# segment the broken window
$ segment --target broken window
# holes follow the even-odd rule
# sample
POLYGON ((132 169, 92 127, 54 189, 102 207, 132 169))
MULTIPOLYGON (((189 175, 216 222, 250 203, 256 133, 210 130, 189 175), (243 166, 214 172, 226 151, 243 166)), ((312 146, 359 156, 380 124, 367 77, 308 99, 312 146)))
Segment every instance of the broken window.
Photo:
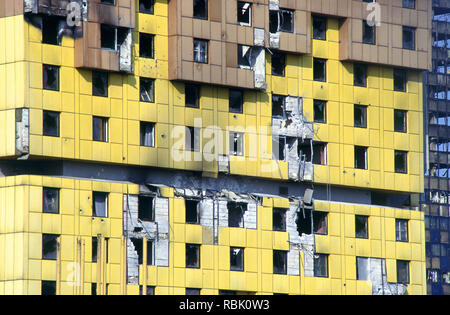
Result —
POLYGON ((231 202, 231 201, 227 203, 228 215, 228 225, 229 227, 242 228, 244 227, 244 214, 246 210, 247 212, 247 203, 231 202))
POLYGON ((58 241, 59 235, 51 234, 43 234, 42 237, 42 260, 55 260, 57 259, 57 255, 58 241))
POLYGON ((106 218, 108 215, 108 193, 104 192, 93 192, 93 216, 96 217, 102 217, 106 218))
POLYGON ((313 70, 314 74, 314 81, 317 81, 326 82, 326 77, 327 79, 326 72, 326 68, 327 60, 318 58, 314 58, 313 64, 314 68, 313 70))
POLYGON ((277 152, 277 147, 278 149, 278 155, 273 157, 277 160, 282 161, 287 161, 289 155, 296 143, 297 139, 297 138, 292 137, 281 136, 277 137, 273 137, 273 143, 272 148, 274 156, 277 152))
POLYGON ((231 247, 230 250, 230 270, 233 271, 244 271, 244 248, 231 247))
POLYGON ((239 132, 230 132, 230 139, 229 137, 230 145, 230 150, 229 154, 233 156, 243 156, 244 154, 244 134, 239 132))
POLYGON ((319 123, 325 123, 327 122, 326 107, 327 103, 326 101, 318 100, 314 100, 314 122, 319 123))
POLYGON ((190 127, 186 127, 186 151, 196 152, 200 152, 200 132, 199 128, 190 127))
POLYGON ((43 213, 59 214, 59 189, 57 188, 44 187, 43 190, 43 213))
POLYGON ((406 90, 406 81, 407 83, 406 75, 406 71, 402 69, 394 69, 394 90, 396 91, 405 92, 406 90))
POLYGON ((396 241, 401 242, 408 242, 409 238, 408 231, 408 220, 404 219, 396 219, 395 223, 396 227, 396 241))
POLYGON ((44 64, 43 67, 43 89, 48 90, 59 91, 59 66, 50 65, 44 64))
POLYGON ((270 33, 285 32, 294 33, 294 10, 280 8, 278 11, 274 10, 269 10, 269 23, 270 33))
POLYGON ((144 122, 140 122, 140 134, 141 146, 148 147, 155 147, 155 135, 154 137, 155 131, 155 125, 154 123, 144 122))
POLYGON ((150 34, 143 33, 139 33, 139 56, 142 58, 147 58, 154 59, 154 35, 150 34))
POLYGON ((191 288, 186 288, 185 295, 200 295, 201 291, 201 289, 191 288))
POLYGON ((154 0, 139 0, 139 12, 142 13, 150 14, 154 14, 154 0))
POLYGON ((402 0, 402 7, 405 8, 411 9, 415 9, 415 0, 402 0))
POLYGON ((191 84, 185 84, 185 106, 188 107, 199 108, 200 102, 200 86, 191 84))
POLYGON ((362 35, 363 33, 363 37, 362 39, 364 44, 368 44, 375 45, 376 41, 376 26, 370 26, 367 21, 368 20, 362 20, 363 30, 362 35))
POLYGON ((408 284, 409 284, 410 280, 410 276, 409 267, 410 262, 409 261, 397 260, 397 283, 408 284))
POLYGON ((138 195, 138 219, 145 222, 154 222, 154 199, 153 197, 140 195, 139 197, 138 195))
POLYGON ((355 105, 354 108, 354 126, 358 128, 367 128, 367 106, 357 105, 355 105))
POLYGON ((194 39, 194 50, 193 48, 194 56, 194 62, 201 63, 208 63, 208 40, 196 39, 194 39))
POLYGON ((355 237, 357 238, 368 239, 368 222, 369 218, 368 216, 356 215, 355 216, 355 237))
POLYGON ((297 222, 297 228, 300 235, 304 234, 311 235, 311 234, 326 235, 328 234, 328 213, 324 212, 315 211, 304 209, 306 210, 302 210, 298 213, 297 222), (311 222, 311 215, 313 215, 313 219, 311 222), (311 230, 313 227, 313 233, 311 230))
POLYGON ((108 118, 102 117, 93 117, 93 141, 106 142, 108 142, 108 118))
POLYGON ((252 6, 251 3, 240 1, 238 1, 237 16, 237 20, 239 24, 247 26, 251 26, 252 11, 251 10, 252 6))
POLYGON ((59 137, 59 115, 61 115, 57 112, 51 111, 45 111, 44 109, 43 114, 43 136, 59 137))
POLYGON ((407 172, 407 159, 408 153, 404 151, 395 151, 395 172, 397 173, 401 173, 406 174, 407 172))
POLYGON ((238 45, 238 67, 244 69, 251 69, 251 63, 252 51, 250 46, 242 45, 238 45))
POLYGON ((327 165, 327 144, 325 143, 313 142, 313 158, 312 160, 313 164, 318 165, 327 165))
POLYGON ((59 36, 60 27, 60 23, 62 22, 60 18, 53 16, 48 16, 44 15, 42 18, 42 43, 44 44, 57 45, 61 45, 61 42, 59 36))
POLYGON ((416 28, 403 26, 403 49, 414 50, 415 50, 415 29, 416 28))
POLYGON ((200 268, 200 245, 194 244, 186 244, 186 268, 200 268))
POLYGON ((407 111, 403 110, 394 110, 394 131, 397 132, 406 133, 407 131, 407 111))
POLYGON ((272 61, 271 65, 272 69, 272 75, 284 77, 285 76, 286 60, 286 54, 281 52, 275 51, 274 51, 272 55, 272 61))
POLYGON ((92 92, 93 96, 107 97, 108 95, 108 73, 103 71, 92 71, 92 84, 93 90, 92 92))
POLYGON ((276 231, 286 232, 286 215, 287 209, 279 208, 273 208, 273 230, 276 231))
POLYGON ((185 220, 187 224, 200 224, 199 205, 199 200, 185 200, 185 220))
POLYGON ((285 107, 286 97, 284 96, 272 94, 272 117, 277 118, 281 118, 281 119, 285 117, 285 107))
POLYGON ((273 273, 276 274, 282 274, 286 275, 287 273, 287 256, 288 252, 286 251, 277 250, 273 250, 273 273))
POLYGON ((193 3, 193 16, 194 18, 203 19, 208 19, 208 0, 194 0, 193 3))
POLYGON ((355 86, 366 87, 367 85, 367 65, 365 64, 355 63, 354 66, 354 84, 355 86))
POLYGON ((145 102, 154 103, 155 101, 155 93, 154 89, 155 81, 154 79, 140 77, 140 100, 141 102, 145 102))
POLYGON ((143 264, 143 239, 133 238, 130 239, 134 247, 136 253, 138 257, 138 264, 141 265, 143 264))
POLYGON ((229 92, 229 111, 233 113, 243 113, 244 94, 243 90, 230 89, 229 92))
POLYGON ((98 254, 98 238, 96 237, 92 237, 92 262, 95 263, 97 262, 98 254))
POLYGON ((56 281, 41 281, 41 295, 44 296, 52 296, 56 295, 56 281))
POLYGON ((314 277, 321 277, 328 278, 328 255, 326 254, 316 254, 318 253, 314 254, 314 277))
POLYGON ((313 39, 322 40, 326 40, 327 22, 327 18, 323 17, 315 16, 313 18, 313 39))
POLYGON ((361 257, 357 257, 356 260, 356 264, 357 270, 356 268, 357 274, 357 280, 366 281, 370 281, 369 274, 370 270, 369 263, 369 258, 361 257))
POLYGON ((368 168, 367 147, 357 146, 356 145, 354 149, 355 167, 356 169, 360 169, 365 170, 368 168))

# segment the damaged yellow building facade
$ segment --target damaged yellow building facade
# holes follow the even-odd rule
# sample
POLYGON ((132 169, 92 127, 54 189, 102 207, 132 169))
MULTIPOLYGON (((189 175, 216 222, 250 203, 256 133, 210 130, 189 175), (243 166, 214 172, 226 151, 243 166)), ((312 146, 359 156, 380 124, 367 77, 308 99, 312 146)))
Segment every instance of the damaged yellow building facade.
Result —
POLYGON ((246 1, 210 1, 203 12, 198 6, 200 1, 151 1, 151 10, 140 1, 116 1, 113 5, 99 1, 73 1, 81 6, 82 35, 76 31, 58 33, 56 43, 45 43, 43 28, 59 25, 58 31, 67 16, 47 8, 44 1, 0 1, 0 83, 0 149, 2 177, 0 183, 0 294, 399 294, 426 294, 424 215, 416 209, 417 195, 423 191, 423 100, 421 71, 429 67, 430 53, 422 32, 430 29, 431 1, 417 1, 415 9, 402 8, 402 1, 380 1, 382 12, 393 11, 405 16, 398 22, 390 14, 377 29, 376 44, 359 43, 362 18, 367 2, 354 0, 343 1, 344 8, 319 7, 312 1, 246 1), (397 48, 395 40, 401 41, 401 26, 394 23, 402 23, 416 29, 415 51, 397 48), (274 33, 269 16, 274 12, 292 12, 292 34, 282 22, 274 33), (130 63, 126 62, 118 41, 121 29, 128 29, 132 37, 130 63), (273 74, 272 59, 278 50, 285 55, 284 74, 273 74), (108 47, 100 25, 116 25, 114 48, 108 47), (354 64, 366 66, 366 86, 355 86, 354 64), (230 90, 242 90, 241 110, 230 110, 230 90), (242 47, 257 47, 247 66, 238 58, 242 47), (250 26, 235 17, 245 9, 250 11, 250 26), (398 115, 406 113, 404 130, 398 130, 398 115), (405 91, 398 91, 395 76, 404 78, 405 91), (106 90, 100 91, 101 74, 107 73, 106 90), (108 7, 113 18, 97 13, 108 7), (186 126, 197 130, 190 141, 186 126), (367 111, 357 119, 356 111, 361 107, 367 111), (189 102, 198 90, 197 105, 189 102), (321 31, 319 17, 324 18, 326 27, 321 31), (141 88, 147 83, 149 79, 153 85, 147 90, 141 88), (193 84, 195 89, 185 93, 187 84, 193 84), (152 46, 150 55, 140 45, 152 46), (323 73, 315 71, 326 60, 323 73), (59 16, 58 24, 47 16, 59 16), (150 45, 142 34, 151 35, 150 45), (281 109, 274 108, 281 96, 281 109), (96 24, 96 32, 85 32, 96 24), (283 141, 274 140, 277 131, 283 141), (238 57, 229 56, 237 50, 238 57))

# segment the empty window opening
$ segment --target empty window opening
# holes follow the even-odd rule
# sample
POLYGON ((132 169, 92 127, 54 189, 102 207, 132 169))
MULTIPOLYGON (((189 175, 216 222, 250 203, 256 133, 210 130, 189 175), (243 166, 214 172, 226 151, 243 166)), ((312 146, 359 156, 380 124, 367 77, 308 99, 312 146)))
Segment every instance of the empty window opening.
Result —
POLYGON ((200 86, 196 85, 189 84, 185 84, 185 106, 188 107, 199 108, 200 102, 200 86))
POLYGON ((116 50, 117 49, 116 45, 117 37, 117 29, 114 27, 105 24, 101 24, 101 48, 104 49, 116 50))
POLYGON ((405 92, 406 90, 406 85, 407 81, 406 76, 406 71, 402 69, 394 69, 394 90, 396 91, 405 92))
POLYGON ((102 4, 115 5, 115 0, 101 0, 101 2, 102 4))
POLYGON ((59 118, 60 114, 57 112, 49 111, 45 111, 44 109, 43 114, 43 136, 59 137, 59 118))
POLYGON ((185 220, 187 224, 200 224, 200 216, 199 207, 200 203, 199 200, 185 200, 185 206, 186 216, 185 220))
POLYGON ((96 237, 92 237, 92 262, 95 263, 97 262, 98 254, 98 238, 96 237))
POLYGON ((186 268, 200 268, 200 245, 192 244, 186 244, 186 268))
MULTIPOLYGON (((151 286, 147 286, 145 291, 145 295, 155 295, 155 287, 151 286)), ((144 286, 140 285, 139 288, 139 295, 144 295, 144 286)))
POLYGON ((284 32, 293 33, 294 31, 294 10, 280 8, 278 11, 274 10, 269 10, 269 29, 270 33, 284 32))
POLYGON ((368 167, 368 148, 366 147, 359 146, 355 146, 354 150, 355 158, 355 168, 358 169, 366 170, 368 167))
POLYGON ((185 295, 201 295, 201 289, 191 288, 186 288, 185 295))
POLYGON ((203 19, 208 19, 208 0, 194 0, 193 3, 193 16, 194 18, 203 19))
POLYGON ((320 277, 327 278, 328 276, 328 255, 324 254, 314 254, 314 277, 320 277))
POLYGON ((103 71, 93 71, 92 74, 92 84, 93 90, 92 92, 93 96, 107 97, 108 95, 108 73, 103 71))
POLYGON ((219 295, 237 295, 237 291, 225 290, 219 290, 219 295))
POLYGON ((198 128, 190 127, 186 127, 186 151, 196 152, 200 152, 200 129, 198 128))
POLYGON ((144 222, 154 222, 155 219, 154 214, 155 216, 154 209, 154 199, 153 197, 140 195, 139 197, 138 195, 138 219, 144 222))
POLYGON ((327 165, 327 144, 325 143, 313 142, 313 156, 312 160, 313 164, 318 165, 327 165))
POLYGON ((59 235, 49 234, 43 234, 42 237, 42 260, 55 260, 57 259, 57 255, 58 241, 59 235))
POLYGON ((247 204, 245 203, 233 202, 229 202, 227 203, 228 215, 228 225, 229 227, 242 228, 244 227, 244 214, 246 210, 247 212, 247 204))
POLYGON ((319 123, 325 123, 327 122, 327 118, 326 111, 327 113, 326 107, 327 109, 327 103, 326 101, 318 100, 314 100, 314 122, 319 123))
POLYGON ((415 9, 415 2, 417 1, 413 0, 402 0, 402 4, 403 8, 414 9, 415 9))
POLYGON ((327 24, 327 18, 323 17, 315 16, 313 18, 313 39, 322 40, 326 40, 327 24))
POLYGON ((194 62, 201 63, 208 63, 208 41, 206 40, 198 39, 194 39, 194 50, 193 48, 194 56, 194 62))
POLYGON ((154 103, 155 101, 155 90, 154 92, 155 80, 153 79, 140 77, 140 100, 141 102, 145 102, 154 103))
POLYGON ((251 62, 252 56, 252 50, 250 46, 242 45, 238 45, 238 58, 237 63, 238 61, 238 67, 244 69, 250 69, 252 68, 251 64, 253 63, 251 62))
POLYGON ((59 190, 58 188, 54 188, 44 187, 43 190, 43 213, 47 213, 58 214, 59 212, 59 190))
POLYGON ((312 143, 310 140, 306 140, 303 142, 299 141, 301 140, 299 138, 298 149, 298 155, 302 161, 308 162, 312 162, 312 143))
POLYGON ((286 215, 287 209, 279 208, 273 208, 273 230, 276 231, 286 232, 286 215))
POLYGON ((396 219, 396 224, 395 222, 396 228, 396 241, 401 242, 408 242, 409 238, 408 231, 408 220, 402 219, 396 219))
POLYGON ((44 44, 57 45, 61 45, 61 36, 60 38, 61 25, 64 21, 59 18, 54 16, 43 16, 42 19, 42 43, 44 44))
POLYGON ((368 69, 366 64, 355 63, 354 66, 354 84, 355 86, 366 87, 367 85, 367 69, 368 69))
POLYGON ((314 70, 313 68, 314 76, 314 81, 317 81, 326 82, 326 68, 327 60, 318 58, 314 58, 313 64, 314 70))
POLYGON ((154 242, 149 240, 148 239, 146 243, 147 249, 147 263, 146 261, 147 266, 155 265, 154 264, 154 242))
POLYGON ((91 294, 92 296, 96 296, 97 294, 97 283, 91 283, 91 294))
POLYGON ((46 296, 52 296, 56 295, 57 288, 56 281, 41 281, 41 295, 46 296))
POLYGON ((96 217, 107 217, 108 215, 108 193, 102 192, 93 192, 93 216, 96 217))
POLYGON ((367 106, 359 105, 355 105, 354 108, 354 126, 358 128, 367 128, 367 106))
POLYGON ((141 33, 139 33, 139 56, 142 58, 147 58, 154 59, 154 40, 155 36, 151 34, 141 33))
POLYGON ((106 142, 108 142, 108 118, 102 117, 93 117, 93 141, 106 142))
POLYGON ((244 93, 242 90, 230 89, 229 92, 229 111, 233 113, 243 113, 243 105, 244 93))
POLYGON ((48 90, 59 91, 59 67, 57 66, 44 64, 43 67, 43 89, 48 90))
POLYGON ((406 174, 408 169, 407 166, 407 159, 408 153, 403 151, 395 151, 395 172, 397 173, 401 173, 406 174))
POLYGON ((285 76, 286 60, 286 54, 281 52, 275 51, 272 55, 272 61, 271 65, 272 69, 272 75, 284 77, 285 76))
POLYGON ((233 271, 244 271, 244 248, 231 247, 230 250, 230 270, 233 271))
POLYGON ((233 156, 243 156, 244 154, 244 134, 239 132, 230 132, 230 152, 229 154, 233 156))
POLYGON ((300 235, 304 234, 309 235, 313 234, 323 235, 328 235, 328 213, 324 212, 314 211, 306 209, 302 210, 298 213, 297 222, 297 228, 300 235), (313 219, 311 222, 311 213, 313 215, 313 219), (313 233, 312 232, 311 228, 313 229, 313 233))
POLYGON ((285 118, 286 114, 285 113, 285 109, 286 97, 284 96, 272 94, 272 117, 277 118, 281 118, 281 119, 285 118))
POLYGON ((252 13, 251 8, 252 10, 252 6, 251 3, 246 2, 238 1, 237 18, 239 24, 247 26, 251 26, 252 13))
POLYGON ((368 222, 369 218, 368 216, 356 215, 355 216, 355 234, 356 238, 368 239, 368 222))
POLYGON ((131 238, 131 241, 135 249, 135 251, 138 257, 138 264, 141 265, 143 264, 143 248, 144 244, 143 243, 143 239, 131 238))
POLYGON ((397 132, 406 133, 407 131, 407 111, 401 110, 394 110, 394 131, 397 132))
POLYGON ((409 261, 397 260, 397 283, 405 284, 409 284, 410 280, 410 275, 409 266, 410 262, 409 261))
POLYGON ((362 20, 363 30, 363 39, 362 39, 364 44, 368 44, 375 45, 376 41, 376 27, 374 26, 370 26, 366 20, 362 20))
POLYGON ((139 12, 142 13, 150 14, 154 14, 154 0, 139 0, 139 12))
POLYGON ((297 140, 296 138, 283 136, 279 136, 277 139, 277 137, 273 137, 273 141, 272 150, 275 155, 278 151, 278 155, 273 157, 277 160, 282 161, 287 161, 290 153, 292 150, 297 140))
POLYGON ((403 26, 403 49, 414 50, 415 50, 415 29, 416 28, 403 26))
POLYGON ((273 273, 276 274, 282 274, 286 275, 287 273, 287 257, 288 251, 274 250, 273 253, 273 273))
POLYGON ((155 125, 154 123, 146 122, 140 122, 140 134, 141 146, 148 147, 155 147, 155 125))

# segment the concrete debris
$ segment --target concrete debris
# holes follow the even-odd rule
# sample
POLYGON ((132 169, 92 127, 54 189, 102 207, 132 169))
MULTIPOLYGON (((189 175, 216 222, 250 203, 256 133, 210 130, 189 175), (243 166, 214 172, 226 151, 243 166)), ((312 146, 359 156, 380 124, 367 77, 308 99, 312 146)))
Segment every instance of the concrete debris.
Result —
POLYGON ((25 108, 19 108, 15 110, 15 116, 16 120, 15 124, 16 144, 16 155, 21 156, 29 154, 29 109, 25 108))

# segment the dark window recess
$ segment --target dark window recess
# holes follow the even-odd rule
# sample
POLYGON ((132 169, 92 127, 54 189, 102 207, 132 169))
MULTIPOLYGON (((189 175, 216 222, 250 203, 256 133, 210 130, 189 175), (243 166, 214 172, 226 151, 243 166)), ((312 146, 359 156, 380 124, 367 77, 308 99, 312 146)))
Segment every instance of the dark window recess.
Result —
POLYGON ((326 101, 318 100, 314 100, 314 122, 321 123, 325 123, 327 122, 327 118, 326 111, 327 113, 326 107, 327 103, 326 101))
POLYGON ((415 28, 403 26, 403 49, 414 50, 415 50, 415 28))
POLYGON ((326 40, 327 23, 327 19, 324 17, 314 16, 313 19, 313 39, 322 40, 326 40))
POLYGON ((201 291, 201 289, 191 288, 186 288, 185 295, 200 295, 201 291))
POLYGON ((154 265, 153 258, 153 253, 154 243, 152 241, 148 240, 147 241, 147 262, 146 262, 148 266, 154 265))
POLYGON ((186 127, 186 137, 185 135, 186 141, 186 151, 196 152, 200 152, 200 132, 199 128, 190 127, 186 127))
POLYGON ((201 63, 208 63, 208 41, 206 40, 198 39, 194 39, 194 45, 193 50, 194 62, 201 63))
POLYGON ((55 188, 44 187, 43 190, 43 213, 47 213, 58 214, 59 212, 59 189, 55 188))
POLYGON ((272 55, 272 61, 271 65, 272 71, 272 75, 284 77, 285 76, 286 60, 286 54, 281 52, 274 51, 272 55))
POLYGON ((230 145, 229 154, 233 156, 243 156, 244 154, 244 134, 242 133, 234 132, 230 132, 230 139, 229 137, 230 145))
POLYGON ((139 33, 139 56, 142 58, 147 58, 154 59, 154 35, 151 34, 139 33))
POLYGON ((410 280, 409 263, 410 265, 409 261, 397 260, 397 283, 408 284, 409 284, 410 280))
POLYGON ((145 222, 154 222, 155 218, 154 217, 154 199, 153 197, 140 195, 139 197, 138 195, 138 219, 145 222))
POLYGON ((230 89, 229 92, 229 111, 233 113, 242 113, 243 111, 243 99, 244 93, 242 90, 230 89))
POLYGON ((109 263, 109 238, 105 238, 105 247, 106 263, 109 263))
POLYGON ((200 224, 199 207, 200 205, 199 200, 185 200, 185 212, 186 210, 185 216, 186 214, 185 220, 187 224, 200 224))
POLYGON ((303 154, 307 155, 306 156, 306 160, 309 161, 312 159, 313 164, 318 165, 327 165, 327 143, 313 142, 313 155, 311 158, 311 148, 310 144, 304 144, 299 146, 299 150, 301 150, 303 154))
POLYGON ((144 244, 143 243, 143 239, 131 238, 131 241, 137 254, 138 258, 138 264, 141 265, 143 264, 143 248, 144 244))
POLYGON ((117 29, 114 27, 109 25, 103 24, 101 26, 101 48, 104 49, 116 50, 117 49, 116 44, 117 29))
POLYGON ((328 276, 328 255, 324 254, 314 254, 314 277, 322 277, 327 278, 328 276))
MULTIPOLYGON (((146 295, 155 295, 155 287, 151 286, 147 286, 146 289, 146 295)), ((139 295, 143 295, 144 289, 143 291, 143 287, 141 284, 139 287, 139 295)))
POLYGON ((98 238, 96 237, 92 237, 92 261, 93 263, 97 262, 98 254, 98 238))
POLYGON ((406 90, 406 85, 407 81, 406 76, 406 71, 402 69, 394 69, 394 90, 396 91, 405 92, 406 90))
POLYGON ((358 128, 367 128, 367 106, 357 105, 355 105, 354 108, 354 126, 358 128))
POLYGON ((186 244, 186 268, 200 268, 200 245, 192 244, 186 244))
POLYGON ((310 228, 314 228, 313 229, 314 234, 323 235, 328 235, 328 213, 324 212, 313 211, 305 209, 299 212, 297 219, 297 228, 300 235, 305 234, 309 235, 313 234, 310 228), (313 220, 311 223, 311 212, 313 216, 313 220))
POLYGON ((287 209, 279 208, 273 208, 273 230, 276 231, 286 232, 286 215, 287 209))
POLYGON ((91 283, 91 295, 96 296, 97 294, 97 283, 91 283))
POLYGON ((154 103, 155 101, 155 93, 154 89, 155 81, 154 79, 140 77, 140 101, 143 102, 147 102, 154 103))
POLYGON ((107 97, 108 95, 108 74, 107 72, 99 71, 93 71, 92 74, 92 84, 93 90, 92 92, 93 96, 107 97))
POLYGON ((415 9, 415 2, 417 1, 413 0, 402 0, 402 4, 403 8, 414 9, 415 9))
POLYGON ((226 290, 219 290, 219 295, 237 295, 237 292, 236 291, 226 290))
POLYGON ((59 235, 49 234, 43 234, 42 237, 42 260, 55 260, 57 259, 57 255, 58 241, 59 235))
POLYGON ((44 296, 52 296, 56 295, 57 285, 56 286, 56 281, 41 281, 41 295, 44 296))
POLYGON ((299 158, 307 162, 312 162, 312 144, 310 140, 306 140, 303 142, 299 141, 298 146, 298 154, 299 158))
POLYGON ((233 271, 244 271, 244 248, 231 247, 230 250, 230 270, 233 271))
POLYGON ((366 87, 367 85, 367 65, 363 64, 355 63, 354 66, 354 85, 357 86, 366 87))
POLYGON ((106 142, 108 141, 108 119, 103 117, 93 117, 93 141, 106 142))
POLYGON ((115 0, 101 0, 101 2, 102 4, 115 5, 115 0))
POLYGON ((61 115, 57 112, 49 111, 45 111, 44 109, 43 114, 43 136, 59 137, 59 115, 61 115))
POLYGON ((155 130, 155 125, 154 123, 144 122, 140 122, 140 134, 141 146, 148 147, 155 147, 155 134, 154 136, 155 130))
POLYGON ((401 110, 394 110, 394 130, 395 132, 399 132, 406 133, 407 131, 407 111, 401 110))
POLYGON ((275 250, 273 252, 273 273, 276 274, 287 274, 287 251, 275 250))
POLYGON ((269 10, 269 29, 270 33, 285 32, 294 33, 294 11, 292 10, 284 9, 280 8, 279 11, 273 10, 269 10))
POLYGON ((367 154, 367 147, 357 146, 355 146, 354 151, 355 164, 355 168, 358 169, 366 170, 368 167, 367 159, 368 161, 367 154))
POLYGON ((42 19, 42 43, 46 44, 55 45, 61 45, 61 38, 59 34, 60 31, 64 22, 64 21, 57 17, 53 16, 43 16, 42 19))
POLYGON ((238 60, 237 60, 239 68, 250 69, 252 68, 251 63, 252 54, 252 50, 251 47, 244 45, 238 45, 238 60))
POLYGON ((199 108, 200 102, 200 86, 196 85, 189 84, 185 84, 185 105, 186 107, 190 107, 199 108))
POLYGON ((107 212, 108 197, 108 193, 102 192, 93 192, 93 216, 96 217, 107 217, 108 213, 107 212))
POLYGON ((284 118, 285 116, 285 103, 286 97, 284 96, 272 94, 272 117, 279 118, 284 118))
POLYGON ((193 3, 193 16, 194 18, 203 19, 208 19, 208 0, 194 0, 193 3))
POLYGON ((366 20, 362 20, 363 30, 363 39, 362 39, 364 44, 368 44, 375 45, 376 41, 376 27, 374 26, 370 26, 367 22, 366 20))
POLYGON ((285 161, 287 160, 289 154, 294 146, 297 139, 292 137, 281 136, 277 137, 273 137, 273 143, 272 147, 273 153, 275 155, 278 151, 278 156, 274 156, 276 160, 285 161))
POLYGON ((252 4, 247 2, 238 1, 237 17, 238 23, 246 25, 251 25, 251 10, 252 4))
POLYGON ((409 238, 408 227, 408 220, 402 219, 396 219, 396 224, 395 222, 396 228, 396 241, 401 242, 408 242, 409 238))
POLYGON ((229 227, 242 228, 244 227, 244 214, 246 210, 247 212, 247 204, 245 203, 233 202, 228 202, 227 206, 228 210, 228 225, 229 227))
POLYGON ((314 58, 313 64, 314 70, 313 68, 314 76, 314 81, 317 81, 326 82, 327 79, 326 68, 327 61, 324 59, 314 58))
POLYGON ((406 174, 408 169, 407 168, 407 157, 408 153, 403 151, 395 151, 395 172, 397 173, 401 173, 406 174))
POLYGON ((139 12, 142 13, 150 14, 154 14, 154 0, 139 0, 139 12))
POLYGON ((43 89, 48 90, 59 91, 59 67, 57 66, 43 64, 43 89))
POLYGON ((357 238, 368 239, 368 223, 369 217, 367 216, 356 215, 355 218, 355 237, 357 238))

